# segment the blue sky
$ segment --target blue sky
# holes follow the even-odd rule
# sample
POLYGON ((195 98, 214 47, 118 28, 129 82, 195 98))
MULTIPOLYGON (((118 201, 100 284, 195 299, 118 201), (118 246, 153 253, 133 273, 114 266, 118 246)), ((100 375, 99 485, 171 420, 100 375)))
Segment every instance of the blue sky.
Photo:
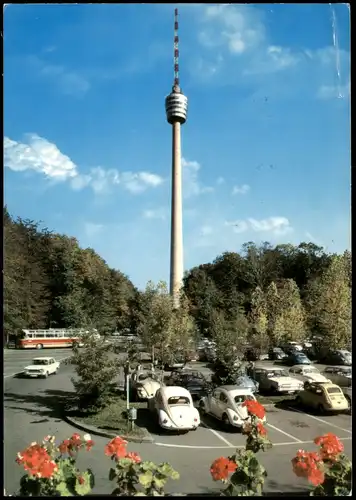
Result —
MULTIPOLYGON (((188 119, 182 130, 184 192, 184 244, 186 269, 211 260, 224 251, 238 251, 246 241, 279 243, 313 241, 332 251, 342 251, 350 246, 350 75, 349 8, 344 4, 327 4, 222 6, 224 5, 180 5, 180 74, 182 87, 189 100, 188 119)), ((8 5, 4 18, 5 140, 5 199, 11 214, 42 221, 49 229, 77 237, 81 246, 94 248, 109 264, 127 274, 137 286, 144 287, 148 280, 168 279, 169 274, 171 130, 165 119, 164 98, 171 90, 173 75, 173 5, 8 5)))

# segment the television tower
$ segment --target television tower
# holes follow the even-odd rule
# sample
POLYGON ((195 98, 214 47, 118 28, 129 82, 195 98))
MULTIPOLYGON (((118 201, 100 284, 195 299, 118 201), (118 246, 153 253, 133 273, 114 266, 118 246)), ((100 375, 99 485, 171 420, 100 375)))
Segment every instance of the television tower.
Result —
POLYGON ((181 290, 183 283, 183 275, 184 271, 183 262, 183 238, 182 215, 182 177, 181 154, 181 125, 185 123, 187 116, 188 99, 181 91, 179 79, 179 50, 178 21, 178 10, 176 7, 174 19, 174 80, 171 93, 165 99, 165 103, 166 115, 168 123, 172 125, 172 182, 171 215, 171 244, 170 267, 170 293, 173 297, 174 307, 179 308, 181 290))

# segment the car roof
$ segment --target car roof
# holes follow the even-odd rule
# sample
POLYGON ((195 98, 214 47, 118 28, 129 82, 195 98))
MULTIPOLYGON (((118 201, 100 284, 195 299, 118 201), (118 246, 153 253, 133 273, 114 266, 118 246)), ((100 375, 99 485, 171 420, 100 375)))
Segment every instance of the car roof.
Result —
POLYGON ((242 395, 247 393, 249 394, 251 393, 251 389, 247 388, 241 388, 235 385, 225 385, 215 388, 218 390, 224 390, 228 392, 233 392, 237 394, 241 394, 242 395))
POLYGON ((318 371, 319 371, 318 368, 312 365, 298 364, 291 366, 291 369, 296 368, 306 369, 310 370, 312 368, 318 371))
POLYGON ((187 396, 191 398, 190 392, 186 389, 182 387, 178 386, 163 386, 158 390, 167 398, 179 396, 187 396))
POLYGON ((34 360, 32 361, 37 360, 49 360, 54 358, 52 357, 37 357, 32 359, 34 360))

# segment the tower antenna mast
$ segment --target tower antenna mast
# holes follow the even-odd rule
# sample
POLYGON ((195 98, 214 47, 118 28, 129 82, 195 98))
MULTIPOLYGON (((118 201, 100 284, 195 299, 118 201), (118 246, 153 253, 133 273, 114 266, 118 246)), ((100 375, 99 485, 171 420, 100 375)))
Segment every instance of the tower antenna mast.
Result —
POLYGON ((174 17, 174 82, 173 89, 179 90, 179 39, 178 28, 179 30, 178 13, 178 8, 175 8, 174 17))

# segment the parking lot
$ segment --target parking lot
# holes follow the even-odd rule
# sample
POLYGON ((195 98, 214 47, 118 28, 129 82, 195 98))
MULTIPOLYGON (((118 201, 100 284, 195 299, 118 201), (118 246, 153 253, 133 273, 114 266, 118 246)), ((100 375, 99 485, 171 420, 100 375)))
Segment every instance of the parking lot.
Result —
MULTIPOLYGON (((267 427, 270 440, 276 446, 301 445, 312 443, 315 437, 333 431, 341 440, 350 440, 352 435, 351 426, 351 416, 346 414, 320 416, 316 414, 308 413, 297 407, 293 402, 283 408, 276 408, 267 413, 267 427)), ((155 443, 158 446, 177 448, 206 449, 233 448, 244 447, 246 438, 240 431, 233 429, 225 430, 220 422, 209 416, 204 416, 198 429, 185 434, 176 434, 161 430, 156 425, 148 426, 155 443)))

